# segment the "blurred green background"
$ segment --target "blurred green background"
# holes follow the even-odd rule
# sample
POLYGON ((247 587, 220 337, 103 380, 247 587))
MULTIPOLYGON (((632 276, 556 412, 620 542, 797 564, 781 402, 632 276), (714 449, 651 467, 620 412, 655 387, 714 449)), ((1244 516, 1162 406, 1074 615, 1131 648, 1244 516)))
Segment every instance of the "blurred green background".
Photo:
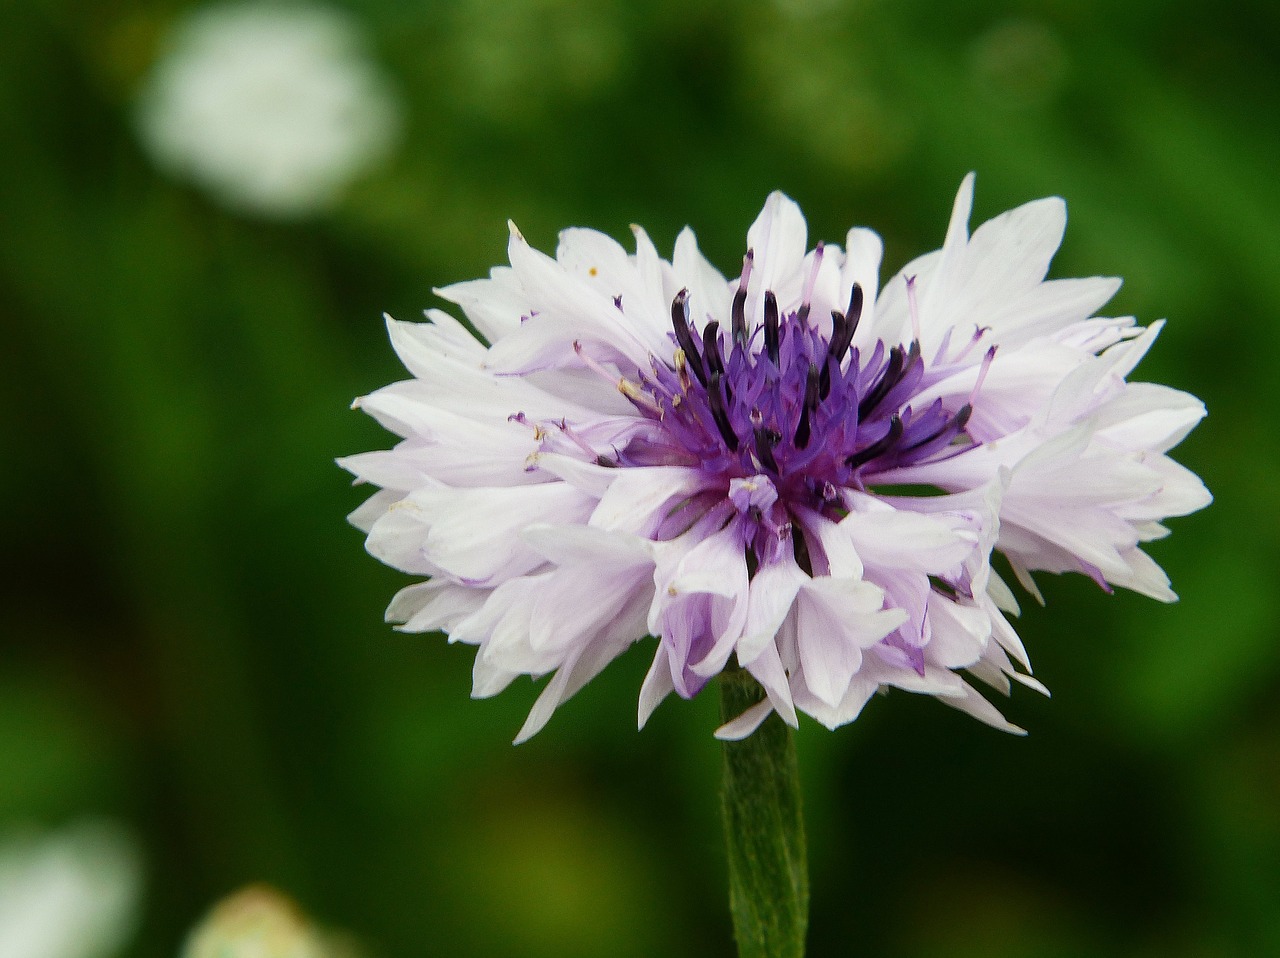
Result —
POLYGON ((1280 953, 1280 654, 1276 646, 1280 521, 1275 492, 1280 273, 1280 5, 1142 0, 768 2, 570 0, 348 3, 399 103, 402 131, 393 153, 323 213, 291 219, 253 217, 159 172, 138 139, 136 102, 167 32, 191 4, 4 0, 0 53, 0 259, 3 600, 0 604, 0 825, 109 815, 137 831, 148 874, 139 927, 125 956, 169 956, 212 901, 252 880, 274 883, 323 923, 350 931, 373 956, 730 956, 717 809, 716 701, 668 702, 638 735, 634 704, 652 646, 633 650, 570 703, 530 745, 509 745, 537 691, 525 681, 493 701, 469 701, 470 650, 390 630, 380 613, 405 578, 371 560, 343 516, 363 499, 331 460, 392 441, 348 402, 403 375, 384 337, 382 310, 407 319, 436 304, 430 288, 481 275, 504 258, 508 216, 544 250, 564 225, 594 225, 629 243, 628 223, 643 223, 664 253, 688 222, 713 260, 735 272, 746 229, 770 189, 787 190, 807 212, 812 238, 839 241, 855 222, 882 231, 889 271, 941 242, 955 189, 966 170, 979 171, 975 222, 1040 195, 1064 195, 1072 220, 1052 275, 1124 275, 1112 312, 1171 322, 1139 374, 1201 395, 1211 415, 1178 452, 1219 500, 1153 548, 1183 599, 1170 608, 1127 594, 1107 599, 1088 580, 1044 578, 1048 609, 1026 608, 1020 629, 1052 701, 1017 691, 1006 713, 1031 736, 1007 738, 933 702, 893 693, 835 734, 806 722, 800 731, 813 869, 812 954, 892 956, 1253 956, 1280 953))

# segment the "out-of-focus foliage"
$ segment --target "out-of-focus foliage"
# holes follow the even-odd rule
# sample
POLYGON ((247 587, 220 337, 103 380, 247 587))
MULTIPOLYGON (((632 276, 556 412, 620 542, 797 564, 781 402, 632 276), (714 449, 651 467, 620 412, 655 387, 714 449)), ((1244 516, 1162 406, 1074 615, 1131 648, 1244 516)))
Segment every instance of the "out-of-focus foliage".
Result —
POLYGON ((478 276, 503 258, 508 216, 543 249, 562 225, 596 225, 623 239, 637 221, 666 249, 686 222, 725 269, 735 269, 746 227, 769 189, 788 190, 810 215, 811 236, 839 240, 854 222, 882 231, 891 268, 940 243, 954 190, 968 169, 979 171, 976 220, 1044 194, 1066 196, 1072 218, 1057 275, 1123 274, 1115 311, 1171 322, 1140 373, 1203 396, 1211 416, 1179 451, 1219 498, 1154 549, 1183 598, 1173 608, 1049 577, 1047 609, 1027 608, 1021 630, 1052 702, 1018 692, 1006 713, 1032 735, 1006 738, 930 702, 892 694, 834 735, 808 724, 800 732, 813 860, 812 953, 898 956, 1249 956, 1280 953, 1280 651, 1277 642, 1280 285, 1279 7, 1266 0, 1207 5, 1189 0, 901 0, 730 2, 699 0, 350 1, 343 9, 368 33, 368 53, 399 97, 399 148, 321 216, 284 222, 259 221, 157 171, 137 138, 137 96, 186 4, 5 0, 0 45, 0 314, 3 318, 0 509, 6 555, 0 616, 0 822, 53 826, 88 813, 127 821, 145 845, 147 880, 130 958, 171 956, 212 901, 251 881, 268 881, 377 956, 729 956, 731 947, 716 815, 715 702, 667 703, 640 735, 633 716, 646 654, 626 656, 519 750, 509 744, 536 692, 527 684, 482 704, 468 701, 470 653, 430 636, 399 636, 381 623, 381 606, 405 580, 366 557, 342 517, 360 501, 331 458, 391 441, 347 403, 399 375, 379 314, 409 318, 435 302, 430 287, 478 276))

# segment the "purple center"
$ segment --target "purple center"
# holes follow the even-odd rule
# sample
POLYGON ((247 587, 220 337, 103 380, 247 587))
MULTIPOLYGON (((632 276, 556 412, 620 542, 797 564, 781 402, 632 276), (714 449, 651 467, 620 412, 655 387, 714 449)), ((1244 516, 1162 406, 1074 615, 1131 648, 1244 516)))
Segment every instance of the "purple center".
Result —
MULTIPOLYGON (((809 321, 808 305, 781 316, 774 293, 764 293, 764 321, 749 333, 745 317, 745 284, 735 296, 729 336, 712 320, 697 337, 689 319, 686 290, 676 295, 671 308, 675 352, 671 366, 656 362, 635 388, 624 390, 639 411, 659 426, 618 451, 619 466, 678 465, 697 467, 712 481, 685 513, 683 527, 726 499, 754 521, 753 550, 758 561, 769 561, 790 535, 793 519, 814 512, 836 521, 848 513, 841 490, 866 490, 878 475, 896 468, 951 457, 976 445, 965 429, 972 406, 948 409, 940 399, 920 410, 908 403, 921 390, 926 371, 918 342, 888 348, 880 341, 866 357, 851 345, 860 317, 864 293, 855 283, 847 311, 833 311, 830 336, 809 321)), ((795 541, 798 556, 805 544, 795 541)))

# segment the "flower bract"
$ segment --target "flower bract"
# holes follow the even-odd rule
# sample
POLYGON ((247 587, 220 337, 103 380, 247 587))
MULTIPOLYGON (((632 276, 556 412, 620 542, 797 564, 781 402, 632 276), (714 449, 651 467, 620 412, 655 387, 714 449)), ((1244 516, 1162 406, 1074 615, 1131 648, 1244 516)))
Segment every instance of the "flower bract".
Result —
POLYGON ((512 225, 508 266, 437 292, 460 307, 469 324, 433 309, 424 324, 387 321, 392 343, 412 376, 355 403, 402 439, 393 449, 348 457, 341 465, 381 489, 352 515, 374 557, 425 580, 401 590, 386 613, 406 631, 446 631, 452 641, 476 645, 473 694, 494 695, 520 675, 550 676, 517 740, 536 734, 560 704, 633 644, 651 635, 657 646, 639 697, 640 725, 669 693, 691 698, 723 669, 746 668, 767 698, 717 731, 722 738, 744 737, 773 711, 793 725, 801 711, 832 728, 854 720, 874 693, 888 687, 929 694, 996 727, 1018 732, 974 686, 975 681, 1007 694, 1013 681, 1041 690, 1010 619, 1019 609, 1009 583, 991 567, 993 553, 1003 553, 1014 578, 1039 598, 1032 572, 1082 572, 1108 591, 1118 585, 1170 602, 1169 581, 1141 545, 1166 533, 1161 520, 1200 509, 1211 499, 1199 479, 1165 455, 1205 415, 1201 402, 1184 392, 1127 379, 1162 326, 1094 315, 1120 286, 1111 278, 1045 279, 1065 226, 1065 205, 1056 197, 1028 203, 968 232, 973 176, 959 190, 943 248, 916 259, 881 287, 879 236, 865 228, 850 229, 843 246, 809 243, 798 205, 775 192, 749 231, 741 272, 726 278, 702 256, 691 230, 681 232, 668 262, 638 227, 634 254, 595 230, 566 229, 553 258, 532 248, 512 225))

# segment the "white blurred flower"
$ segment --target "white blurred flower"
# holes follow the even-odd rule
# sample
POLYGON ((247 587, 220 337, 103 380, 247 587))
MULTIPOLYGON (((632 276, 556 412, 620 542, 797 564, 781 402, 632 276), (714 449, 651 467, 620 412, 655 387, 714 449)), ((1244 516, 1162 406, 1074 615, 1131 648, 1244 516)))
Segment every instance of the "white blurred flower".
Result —
POLYGON ((365 56, 358 26, 340 12, 318 7, 230 4, 200 9, 178 25, 144 89, 139 104, 141 137, 157 164, 172 174, 196 182, 232 208, 280 218, 303 216, 331 205, 350 181, 386 156, 396 137, 400 120, 397 105, 376 66, 365 56))
POLYGON ((7 958, 105 958, 118 950, 131 928, 138 904, 140 873, 137 851, 128 837, 117 828, 104 823, 85 822, 48 836, 17 835, 0 840, 0 956, 7 958))
POLYGON ((183 949, 182 958, 354 958, 360 953, 353 941, 325 933, 316 928, 289 898, 267 886, 255 885, 241 890, 219 902, 208 915, 192 932, 183 949))
POLYGON ((266 887, 254 887, 242 891, 219 903, 192 933, 183 951, 183 958, 317 958, 323 951, 309 925, 293 903, 266 887))

